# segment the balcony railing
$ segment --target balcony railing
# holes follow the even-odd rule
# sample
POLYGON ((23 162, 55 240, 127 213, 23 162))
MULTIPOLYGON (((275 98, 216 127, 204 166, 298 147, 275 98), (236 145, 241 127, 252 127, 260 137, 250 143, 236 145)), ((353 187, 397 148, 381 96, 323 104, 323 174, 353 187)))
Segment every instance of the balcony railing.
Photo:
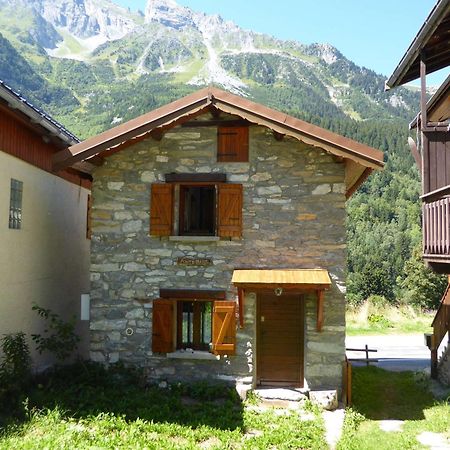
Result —
POLYGON ((422 196, 423 202, 423 251, 424 257, 430 256, 450 260, 450 186, 446 187, 422 196))

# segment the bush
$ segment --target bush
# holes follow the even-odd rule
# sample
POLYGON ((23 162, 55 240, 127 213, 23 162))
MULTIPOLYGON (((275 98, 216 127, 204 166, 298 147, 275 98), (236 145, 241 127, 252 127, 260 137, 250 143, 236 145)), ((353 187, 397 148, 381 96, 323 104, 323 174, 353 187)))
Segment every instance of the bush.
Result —
POLYGON ((7 411, 2 411, 3 407, 7 408, 9 412, 15 412, 20 405, 23 398, 23 393, 30 383, 31 377, 31 360, 29 348, 23 331, 17 333, 4 335, 1 346, 3 354, 3 359, 0 365, 0 413, 7 411))
POLYGON ((75 318, 68 322, 63 321, 58 314, 54 313, 49 309, 45 309, 34 303, 32 309, 37 311, 38 315, 48 321, 48 327, 44 331, 44 335, 38 334, 32 334, 32 340, 36 343, 38 352, 41 354, 45 351, 52 353, 59 361, 63 361, 69 358, 77 348, 78 344, 80 340, 79 336, 75 334, 75 318))
POLYGON ((404 264, 404 278, 400 281, 400 285, 402 292, 402 303, 404 303, 422 309, 435 309, 437 308, 444 293, 447 283, 447 277, 445 276, 436 274, 429 269, 422 260, 422 254, 421 245, 415 248, 410 259, 404 264))

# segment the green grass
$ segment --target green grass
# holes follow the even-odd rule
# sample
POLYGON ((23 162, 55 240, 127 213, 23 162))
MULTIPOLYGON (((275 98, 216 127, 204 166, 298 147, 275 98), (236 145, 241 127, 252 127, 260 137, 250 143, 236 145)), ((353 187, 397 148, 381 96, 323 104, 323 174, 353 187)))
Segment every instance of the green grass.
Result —
POLYGON ((448 403, 436 401, 426 387, 415 379, 414 372, 389 372, 375 367, 353 368, 353 408, 347 411, 342 438, 337 449, 344 450, 398 449, 402 450, 422 448, 416 438, 421 432, 428 431, 440 433, 450 438, 450 407, 448 403), (385 432, 380 429, 379 420, 404 420, 402 431, 398 432, 385 432))
POLYGON ((378 304, 369 300, 357 307, 348 306, 346 314, 346 333, 351 336, 356 335, 385 334, 432 333, 431 323, 434 317, 434 312, 421 312, 407 306, 398 306, 386 304, 378 304))
POLYGON ((271 448, 286 449, 290 448, 321 449, 326 448, 323 420, 317 410, 313 410, 317 420, 301 421, 297 412, 292 411, 287 415, 279 415, 274 411, 255 411, 241 402, 234 390, 221 385, 198 383, 190 385, 175 385, 167 389, 143 385, 139 372, 135 372, 118 367, 107 371, 94 364, 78 364, 36 381, 26 394, 28 399, 16 408, 15 417, 10 414, 3 414, 3 430, 0 426, 0 449, 15 449, 130 448, 167 449, 184 448, 247 448, 262 449, 271 448))

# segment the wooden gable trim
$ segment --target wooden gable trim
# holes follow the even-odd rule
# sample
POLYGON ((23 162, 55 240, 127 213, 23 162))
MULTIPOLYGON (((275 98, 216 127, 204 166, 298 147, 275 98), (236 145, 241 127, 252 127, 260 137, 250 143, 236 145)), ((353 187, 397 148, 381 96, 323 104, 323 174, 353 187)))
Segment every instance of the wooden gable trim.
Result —
POLYGON ((78 161, 86 159, 93 155, 110 149, 138 136, 149 132, 155 128, 178 125, 210 109, 211 104, 218 110, 238 116, 244 120, 267 127, 279 133, 288 135, 313 146, 319 147, 333 154, 356 161, 365 167, 380 168, 384 166, 382 152, 370 147, 272 109, 219 89, 209 87, 164 106, 73 146, 56 154, 53 160, 55 169, 72 165, 78 161))

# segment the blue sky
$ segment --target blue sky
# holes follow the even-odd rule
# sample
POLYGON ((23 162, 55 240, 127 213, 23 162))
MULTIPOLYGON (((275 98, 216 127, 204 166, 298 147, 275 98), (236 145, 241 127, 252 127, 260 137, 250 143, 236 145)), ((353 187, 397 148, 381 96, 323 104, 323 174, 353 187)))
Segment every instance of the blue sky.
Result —
MULTIPOLYGON (((436 2, 436 0, 319 0, 314 1, 308 0, 176 0, 179 4, 208 14, 216 13, 244 28, 259 32, 267 33, 282 39, 293 39, 305 44, 316 42, 327 42, 333 45, 352 61, 387 76, 391 74, 436 2)), ((111 0, 115 3, 135 9, 145 10, 146 0, 111 0)), ((440 83, 448 70, 445 74, 429 77, 428 84, 440 83)))

